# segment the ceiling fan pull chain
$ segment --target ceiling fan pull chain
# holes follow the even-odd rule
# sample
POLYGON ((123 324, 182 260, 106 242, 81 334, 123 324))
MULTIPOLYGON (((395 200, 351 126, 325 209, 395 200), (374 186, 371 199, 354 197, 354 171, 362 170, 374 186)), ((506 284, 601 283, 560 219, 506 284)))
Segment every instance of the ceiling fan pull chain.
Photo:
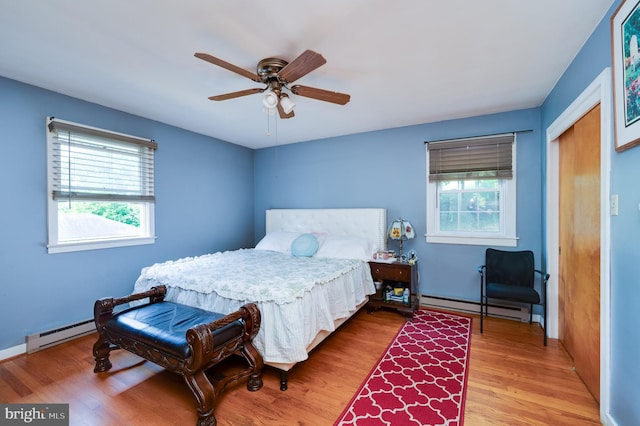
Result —
POLYGON ((267 113, 266 115, 267 119, 267 132, 266 134, 268 137, 271 136, 270 127, 270 114, 267 113))

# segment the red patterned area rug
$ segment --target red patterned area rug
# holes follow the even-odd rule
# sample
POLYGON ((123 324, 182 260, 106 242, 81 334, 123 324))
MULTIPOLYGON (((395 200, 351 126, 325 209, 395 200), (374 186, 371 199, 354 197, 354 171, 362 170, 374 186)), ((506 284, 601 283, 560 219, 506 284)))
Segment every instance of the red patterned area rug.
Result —
POLYGON ((428 310, 419 310, 414 313, 414 320, 405 323, 334 425, 338 426, 355 425, 402 425, 438 425, 457 426, 463 424, 469 357, 472 318, 463 316, 428 310))

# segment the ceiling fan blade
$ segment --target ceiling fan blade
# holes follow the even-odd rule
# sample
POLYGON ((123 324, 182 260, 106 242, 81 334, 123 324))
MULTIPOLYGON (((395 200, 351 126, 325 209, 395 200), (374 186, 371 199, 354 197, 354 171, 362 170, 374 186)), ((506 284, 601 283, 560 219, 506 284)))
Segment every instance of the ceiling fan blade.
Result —
POLYGON ((262 81, 257 75, 237 66, 236 66, 225 61, 208 54, 198 52, 193 55, 196 57, 236 73, 257 82, 261 82, 262 81))
POLYGON ((294 115, 295 115, 293 110, 288 114, 286 114, 283 108, 280 103, 278 103, 277 108, 281 119, 286 119, 294 117, 294 115))
POLYGON ((254 88, 252 89, 248 89, 240 91, 228 93, 220 95, 210 96, 208 99, 216 101, 221 101, 235 98, 255 94, 260 93, 266 89, 254 88))
POLYGON ((350 101, 350 95, 316 88, 306 86, 296 85, 291 87, 291 91, 295 94, 300 96, 307 97, 323 101, 344 105, 350 101))
POLYGON ((286 65, 278 74, 281 79, 289 83, 293 82, 321 66, 326 63, 326 59, 320 54, 310 50, 306 50, 291 62, 286 65))

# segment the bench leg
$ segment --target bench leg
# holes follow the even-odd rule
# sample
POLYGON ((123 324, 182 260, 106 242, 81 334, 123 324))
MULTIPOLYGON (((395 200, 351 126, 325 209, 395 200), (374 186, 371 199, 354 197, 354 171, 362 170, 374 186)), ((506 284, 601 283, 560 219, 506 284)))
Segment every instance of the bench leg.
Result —
POLYGON ((96 364, 94 368, 94 373, 98 373, 108 371, 112 366, 112 365, 109 359, 111 348, 110 344, 106 340, 103 335, 99 335, 98 339, 95 343, 93 347, 93 353, 96 364))
POLYGON ((206 375, 204 371, 201 370, 192 375, 185 374, 183 377, 196 399, 197 403, 197 407, 198 419, 197 426, 214 426, 218 423, 215 418, 214 413, 216 394, 215 389, 206 375))
POLYGON ((247 386, 248 391, 256 391, 262 388, 263 384, 262 375, 263 366, 264 366, 262 357, 256 350, 251 341, 246 341, 241 352, 243 357, 246 361, 251 369, 247 386))

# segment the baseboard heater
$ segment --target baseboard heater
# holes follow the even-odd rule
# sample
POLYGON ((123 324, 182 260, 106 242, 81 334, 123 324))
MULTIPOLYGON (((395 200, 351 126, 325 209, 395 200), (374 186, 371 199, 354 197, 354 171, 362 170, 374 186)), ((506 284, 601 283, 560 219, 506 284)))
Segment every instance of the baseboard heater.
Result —
MULTIPOLYGON (((422 294, 420 300, 421 306, 452 310, 460 312, 476 314, 480 314, 480 302, 432 296, 422 294)), ((516 305, 503 305, 489 304, 488 309, 488 315, 503 318, 527 322, 529 321, 529 307, 516 305)))
POLYGON ((26 337, 26 347, 27 353, 32 353, 91 333, 96 331, 94 319, 89 319, 77 323, 47 331, 30 335, 26 337))

